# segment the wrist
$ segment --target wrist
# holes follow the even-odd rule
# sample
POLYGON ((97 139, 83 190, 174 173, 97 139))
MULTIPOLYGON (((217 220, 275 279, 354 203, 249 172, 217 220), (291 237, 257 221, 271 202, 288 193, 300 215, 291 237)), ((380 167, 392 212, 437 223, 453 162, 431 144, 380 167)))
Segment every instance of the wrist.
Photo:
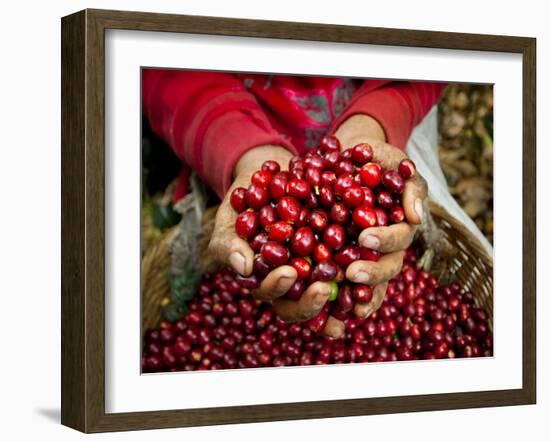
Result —
POLYGON ((346 149, 354 146, 362 142, 375 141, 380 141, 385 142, 386 138, 385 133, 383 128, 377 120, 365 114, 355 114, 346 119, 337 129, 334 134, 339 140, 343 148, 346 149))
POLYGON ((255 171, 259 170, 264 162, 268 160, 272 160, 278 162, 282 170, 287 170, 289 161, 294 155, 284 147, 276 145, 264 145, 255 147, 245 152, 237 162, 234 168, 233 175, 240 178, 249 179, 255 171))

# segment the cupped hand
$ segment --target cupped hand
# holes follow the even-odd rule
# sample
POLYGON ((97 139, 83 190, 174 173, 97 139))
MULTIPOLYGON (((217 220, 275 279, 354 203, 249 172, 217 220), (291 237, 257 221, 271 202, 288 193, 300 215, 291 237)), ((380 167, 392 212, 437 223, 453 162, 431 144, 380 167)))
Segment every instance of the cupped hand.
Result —
MULTIPOLYGON (((234 172, 234 182, 226 194, 216 214, 215 225, 209 245, 209 251, 216 260, 231 267, 238 273, 244 276, 251 276, 253 269, 254 252, 245 240, 237 236, 235 229, 235 222, 237 214, 230 205, 230 193, 237 187, 248 187, 253 173, 261 168, 261 164, 267 160, 273 160, 279 163, 282 170, 286 169, 292 154, 282 147, 276 146, 261 146, 253 149, 244 154, 236 165, 234 172)), ((322 282, 316 282, 309 286, 297 302, 283 297, 297 279, 297 272, 292 266, 285 265, 272 270, 261 282, 260 287, 252 291, 252 295, 262 301, 271 303, 279 317, 283 320, 289 322, 304 321, 317 315, 328 300, 331 290, 329 284, 322 282)), ((342 336, 344 329, 344 324, 331 317, 325 326, 324 334, 336 338, 342 336)))
MULTIPOLYGON (((360 245, 378 251, 383 254, 377 262, 371 261, 359 260, 349 265, 346 271, 346 278, 353 282, 366 284, 373 287, 373 299, 368 303, 358 303, 355 307, 355 314, 360 317, 366 317, 379 308, 383 302, 388 282, 399 273, 402 267, 405 251, 411 244, 417 229, 423 218, 423 206, 427 193, 427 184, 417 171, 413 177, 406 181, 405 187, 402 197, 402 203, 407 221, 389 226, 367 228, 360 233, 358 240, 360 245)), ((384 169, 396 169, 401 161, 407 157, 403 151, 385 142, 384 132, 375 120, 365 115, 356 115, 345 121, 336 132, 335 136, 340 140, 343 150, 365 142, 373 147, 374 161, 379 161, 384 169)))

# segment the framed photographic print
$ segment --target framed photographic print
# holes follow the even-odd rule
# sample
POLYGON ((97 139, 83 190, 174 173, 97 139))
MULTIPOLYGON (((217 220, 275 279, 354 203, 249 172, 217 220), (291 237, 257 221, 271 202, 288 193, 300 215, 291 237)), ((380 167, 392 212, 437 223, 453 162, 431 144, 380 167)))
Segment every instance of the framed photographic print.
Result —
POLYGON ((62 18, 62 423, 84 432, 114 431, 528 404, 536 399, 535 304, 536 233, 535 208, 535 38, 96 10, 87 10, 62 18))

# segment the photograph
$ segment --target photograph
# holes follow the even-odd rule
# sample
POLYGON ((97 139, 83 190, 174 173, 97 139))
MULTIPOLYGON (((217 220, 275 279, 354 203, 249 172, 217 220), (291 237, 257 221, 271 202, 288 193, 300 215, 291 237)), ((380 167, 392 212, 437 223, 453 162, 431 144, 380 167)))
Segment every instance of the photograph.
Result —
POLYGON ((141 373, 275 368, 335 364, 365 364, 438 359, 493 358, 493 84, 305 75, 301 74, 193 70, 142 66, 140 75, 141 129, 141 373))

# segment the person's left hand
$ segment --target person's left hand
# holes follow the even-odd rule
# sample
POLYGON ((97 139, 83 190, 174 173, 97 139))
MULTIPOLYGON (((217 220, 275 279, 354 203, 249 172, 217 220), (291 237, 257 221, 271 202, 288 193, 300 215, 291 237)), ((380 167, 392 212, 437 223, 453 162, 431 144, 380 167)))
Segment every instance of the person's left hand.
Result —
MULTIPOLYGON (((406 181, 402 202, 407 221, 389 226, 368 228, 362 231, 358 240, 362 246, 384 253, 377 262, 361 260, 353 262, 346 270, 346 278, 353 282, 366 284, 373 287, 374 297, 368 304, 356 304, 355 314, 360 317, 366 317, 379 308, 383 302, 388 282, 401 271, 405 251, 410 245, 423 216, 423 202, 427 195, 427 184, 417 171, 413 177, 406 181)), ((334 135, 339 139, 343 150, 365 142, 373 146, 374 160, 379 161, 385 169, 396 169, 403 158, 408 158, 403 151, 385 142, 385 135, 381 126, 371 117, 364 115, 354 115, 341 124, 334 135)))

